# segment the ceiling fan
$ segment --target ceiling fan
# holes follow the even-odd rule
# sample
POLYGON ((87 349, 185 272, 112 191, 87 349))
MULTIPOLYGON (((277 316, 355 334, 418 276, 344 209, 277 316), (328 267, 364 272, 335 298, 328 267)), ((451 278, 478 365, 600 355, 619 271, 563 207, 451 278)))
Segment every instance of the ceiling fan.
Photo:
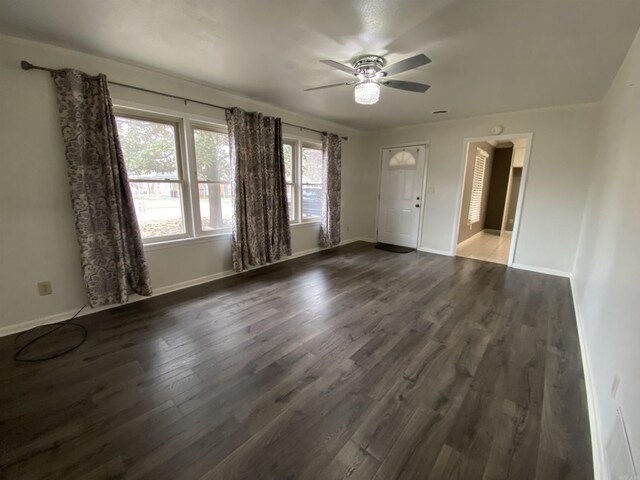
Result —
POLYGON ((387 80, 387 77, 420 67, 432 62, 425 54, 419 54, 386 67, 386 61, 383 57, 376 55, 364 55, 356 58, 350 66, 331 60, 321 60, 322 63, 356 77, 353 81, 338 83, 305 89, 304 91, 310 91, 347 85, 355 85, 354 93, 355 101, 360 104, 374 104, 378 102, 380 95, 380 85, 392 88, 413 92, 423 93, 430 88, 430 85, 414 82, 398 80, 387 80))

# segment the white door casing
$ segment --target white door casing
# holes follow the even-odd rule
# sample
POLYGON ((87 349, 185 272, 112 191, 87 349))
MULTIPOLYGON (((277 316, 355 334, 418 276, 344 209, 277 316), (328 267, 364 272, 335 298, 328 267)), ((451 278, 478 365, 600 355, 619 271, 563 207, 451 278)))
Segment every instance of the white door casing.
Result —
POLYGON ((425 146, 412 146, 411 147, 385 148, 382 153, 381 176, 379 198, 377 242, 417 248, 420 222, 425 165, 425 146))
POLYGON ((461 216, 464 182, 469 145, 475 142, 488 141, 505 142, 503 141, 523 142, 524 151, 524 155, 522 159, 522 170, 520 186, 516 202, 516 208, 509 253, 508 266, 514 265, 516 251, 518 246, 520 223, 527 186, 528 172, 533 141, 533 133, 520 133, 516 134, 509 134, 478 137, 468 137, 463 139, 463 145, 460 174, 458 184, 458 190, 455 221, 452 225, 453 229, 451 240, 451 246, 448 255, 454 256, 457 248, 459 231, 459 225, 461 216))

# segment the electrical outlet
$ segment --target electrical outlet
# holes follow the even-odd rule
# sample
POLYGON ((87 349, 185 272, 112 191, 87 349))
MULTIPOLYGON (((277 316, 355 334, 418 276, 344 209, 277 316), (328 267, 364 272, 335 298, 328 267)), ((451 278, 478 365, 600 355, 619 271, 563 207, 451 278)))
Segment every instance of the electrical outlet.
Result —
POLYGON ((50 281, 45 281, 37 283, 39 295, 42 296, 51 295, 52 293, 52 285, 50 281))
POLYGON ((612 384, 611 388, 611 392, 612 398, 615 398, 617 394, 620 384, 621 380, 619 375, 615 374, 612 384))

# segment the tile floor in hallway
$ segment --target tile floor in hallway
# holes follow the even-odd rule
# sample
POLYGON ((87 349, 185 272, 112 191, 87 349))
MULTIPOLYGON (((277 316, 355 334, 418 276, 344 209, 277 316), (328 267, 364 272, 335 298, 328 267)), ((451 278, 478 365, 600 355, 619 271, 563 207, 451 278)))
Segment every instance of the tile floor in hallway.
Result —
POLYGON ((509 232, 504 235, 500 235, 500 233, 483 230, 458 246, 456 253, 457 256, 481 260, 496 263, 507 264, 508 260, 511 241, 511 233, 509 232))

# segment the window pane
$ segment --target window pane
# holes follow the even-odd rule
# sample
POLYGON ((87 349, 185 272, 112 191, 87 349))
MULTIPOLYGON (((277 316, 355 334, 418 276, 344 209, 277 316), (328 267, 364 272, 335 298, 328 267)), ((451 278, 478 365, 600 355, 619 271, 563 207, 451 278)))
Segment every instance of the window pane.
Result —
POLYGON ((293 197, 293 185, 291 184, 287 184, 288 209, 289 213, 289 220, 294 222, 295 218, 294 208, 293 197))
POLYGON ((158 237, 183 234, 185 230, 182 213, 181 194, 180 184, 163 182, 130 182, 131 191, 133 195, 136 213, 143 239, 158 237))
POLYGON ((321 198, 322 189, 321 185, 302 185, 302 207, 303 219, 318 218, 321 216, 321 207, 322 209, 321 198))
POLYGON ((200 208, 202 231, 210 231, 225 228, 231 228, 232 224, 232 209, 231 184, 219 184, 199 183, 198 186, 200 202, 200 208))
POLYGON ((389 169, 416 169, 416 158, 409 152, 403 150, 393 155, 389 161, 389 169))
POLYGON ((303 147, 302 150, 302 183, 322 183, 322 150, 303 147))
POLYGON ((129 179, 170 179, 175 180, 179 179, 176 146, 176 133, 175 126, 169 124, 123 117, 116 117, 118 132, 128 173, 129 179))
POLYGON ((194 128, 194 139, 198 179, 201 180, 231 182, 231 170, 228 135, 226 133, 216 132, 194 128))
POLYGON ((293 176, 293 149, 292 145, 284 144, 283 147, 284 158, 286 182, 291 184, 293 176))

